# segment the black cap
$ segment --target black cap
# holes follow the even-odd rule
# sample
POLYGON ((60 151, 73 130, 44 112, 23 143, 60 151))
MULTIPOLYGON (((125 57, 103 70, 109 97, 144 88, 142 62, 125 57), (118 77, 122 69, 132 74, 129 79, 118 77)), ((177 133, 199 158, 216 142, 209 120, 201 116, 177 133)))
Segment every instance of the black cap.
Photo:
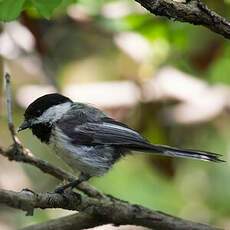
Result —
POLYGON ((69 98, 57 93, 53 93, 51 94, 47 94, 37 99, 28 106, 24 114, 25 120, 28 120, 32 118, 38 117, 43 114, 42 113, 48 109, 53 106, 67 102, 72 102, 71 98, 70 100, 69 98))

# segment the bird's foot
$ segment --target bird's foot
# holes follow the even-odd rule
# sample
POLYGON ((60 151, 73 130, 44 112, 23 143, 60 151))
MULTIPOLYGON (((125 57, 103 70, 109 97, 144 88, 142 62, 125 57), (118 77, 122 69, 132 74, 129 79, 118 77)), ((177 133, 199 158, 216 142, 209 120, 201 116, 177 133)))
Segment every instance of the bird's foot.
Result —
POLYGON ((64 186, 59 186, 53 191, 56 193, 63 194, 65 190, 66 189, 62 187, 64 186))
POLYGON ((62 186, 60 186, 55 189, 55 193, 63 194, 64 193, 66 189, 70 188, 71 190, 76 187, 81 183, 88 180, 90 177, 90 176, 83 173, 81 173, 78 179, 74 180, 73 181, 62 186))
POLYGON ((71 182, 62 186, 60 186, 55 189, 55 193, 63 194, 65 191, 65 190, 70 189, 72 190, 74 188, 79 184, 82 182, 78 180, 75 180, 71 182))

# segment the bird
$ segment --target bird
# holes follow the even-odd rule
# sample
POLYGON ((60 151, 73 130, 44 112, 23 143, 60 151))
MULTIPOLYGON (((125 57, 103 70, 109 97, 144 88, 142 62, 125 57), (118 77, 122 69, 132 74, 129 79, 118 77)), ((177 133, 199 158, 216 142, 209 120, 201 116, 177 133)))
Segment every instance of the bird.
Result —
POLYGON ((131 153, 132 151, 143 152, 147 152, 164 156, 175 157, 181 157, 216 162, 222 162, 221 155, 212 152, 172 147, 158 144, 153 144, 136 131, 125 124, 118 121, 108 116, 100 110, 94 107, 84 103, 74 102, 69 98, 63 95, 56 93, 44 95, 36 99, 27 107, 24 113, 24 120, 17 130, 20 131, 30 128, 33 134, 42 142, 50 146, 57 155, 75 172, 80 172, 78 179, 57 188, 55 191, 60 193, 65 191, 68 188, 73 188, 83 182, 88 180, 92 177, 101 176, 108 172, 112 167, 121 157, 131 153))

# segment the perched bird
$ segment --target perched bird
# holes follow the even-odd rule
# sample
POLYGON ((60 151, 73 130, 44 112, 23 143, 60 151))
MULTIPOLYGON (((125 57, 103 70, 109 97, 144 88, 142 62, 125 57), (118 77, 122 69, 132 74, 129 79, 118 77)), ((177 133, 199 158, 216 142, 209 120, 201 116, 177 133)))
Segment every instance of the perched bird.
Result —
POLYGON ((132 151, 148 152, 161 155, 175 157, 181 157, 197 159, 208 161, 220 162, 219 154, 196 150, 183 149, 161 145, 151 144, 136 131, 130 128, 126 125, 111 118, 97 108, 81 103, 73 102, 71 99, 56 93, 41 96, 29 105, 24 114, 24 121, 19 128, 19 131, 30 128, 32 132, 40 141, 45 143, 52 147, 56 153, 60 157, 75 171, 77 170, 81 172, 79 178, 75 181, 58 188, 56 191, 60 192, 69 187, 74 187, 83 181, 85 181, 94 176, 100 176, 107 172, 113 165, 117 161, 123 156, 132 151))

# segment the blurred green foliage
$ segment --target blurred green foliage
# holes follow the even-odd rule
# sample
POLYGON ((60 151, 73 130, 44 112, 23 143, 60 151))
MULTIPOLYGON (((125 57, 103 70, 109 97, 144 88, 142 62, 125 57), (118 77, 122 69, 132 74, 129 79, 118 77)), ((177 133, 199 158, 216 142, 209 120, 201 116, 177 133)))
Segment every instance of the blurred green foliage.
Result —
POLYGON ((43 0, 1 0, 0 3, 0 21, 10 21, 14 20, 19 16, 22 11, 28 9, 32 9, 36 10, 39 15, 45 18, 49 18, 52 16, 53 12, 57 7, 64 8, 72 3, 76 2, 78 0, 51 0, 47 1, 43 0))
POLYGON ((0 21, 8 21, 13 20, 19 16, 23 7, 23 3, 24 5, 25 0, 16 0, 18 1, 12 0, 4 0, 0 1, 0 21), (15 7, 12 7, 13 6, 15 7))

